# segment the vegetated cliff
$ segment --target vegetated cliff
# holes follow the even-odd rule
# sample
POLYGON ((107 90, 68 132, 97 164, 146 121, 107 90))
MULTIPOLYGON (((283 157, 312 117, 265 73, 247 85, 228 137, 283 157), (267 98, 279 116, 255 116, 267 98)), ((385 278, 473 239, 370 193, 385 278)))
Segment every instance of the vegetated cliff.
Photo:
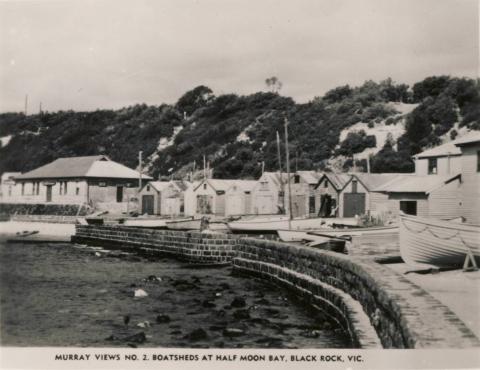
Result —
POLYGON ((244 96, 229 94, 217 96, 206 86, 199 86, 183 95, 175 105, 149 106, 142 104, 116 110, 99 110, 91 112, 62 111, 53 113, 46 112, 26 116, 21 113, 0 113, 0 173, 7 171, 26 171, 52 161, 57 157, 102 154, 131 167, 137 167, 138 150, 143 152, 149 174, 156 177, 173 174, 182 176, 202 166, 204 154, 212 169, 215 178, 258 178, 264 161, 266 170, 278 170, 276 131, 281 135, 281 150, 284 154, 284 121, 288 118, 291 168, 302 170, 331 168, 345 171, 354 165, 366 168, 366 159, 370 157, 371 169, 375 172, 410 172, 413 168, 412 155, 427 147, 449 140, 467 131, 480 129, 480 84, 478 80, 435 75, 413 85, 396 84, 389 79, 379 82, 368 81, 358 87, 340 86, 305 104, 298 104, 292 99, 273 92, 260 92, 244 96))

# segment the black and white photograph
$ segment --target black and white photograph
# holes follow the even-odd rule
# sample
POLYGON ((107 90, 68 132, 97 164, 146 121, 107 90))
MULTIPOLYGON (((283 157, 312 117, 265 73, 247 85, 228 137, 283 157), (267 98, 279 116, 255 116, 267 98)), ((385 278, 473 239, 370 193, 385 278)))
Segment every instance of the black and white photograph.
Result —
POLYGON ((480 368, 480 101, 479 0, 138 0, 0 0, 0 369, 192 368, 264 368, 407 369, 480 368))

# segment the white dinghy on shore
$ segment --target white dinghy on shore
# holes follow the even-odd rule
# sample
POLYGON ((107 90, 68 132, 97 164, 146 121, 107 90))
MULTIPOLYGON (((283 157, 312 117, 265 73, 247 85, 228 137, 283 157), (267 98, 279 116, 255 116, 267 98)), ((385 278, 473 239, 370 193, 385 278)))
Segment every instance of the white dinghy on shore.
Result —
POLYGON ((400 250, 402 258, 407 264, 413 266, 421 264, 445 268, 461 267, 463 265, 464 269, 468 268, 470 264, 475 268, 480 261, 480 225, 474 225, 449 221, 439 220, 401 214, 400 217, 400 250))

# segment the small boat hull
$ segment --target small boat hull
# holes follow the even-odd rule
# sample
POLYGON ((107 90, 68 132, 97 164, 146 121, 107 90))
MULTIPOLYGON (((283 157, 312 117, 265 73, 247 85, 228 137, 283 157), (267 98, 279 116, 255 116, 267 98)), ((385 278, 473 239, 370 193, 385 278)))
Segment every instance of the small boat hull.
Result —
POLYGON ((133 227, 154 228, 166 228, 166 221, 168 220, 162 219, 143 219, 139 218, 137 219, 126 219, 123 223, 124 226, 133 227))
POLYGON ((167 221, 166 224, 167 229, 176 230, 186 231, 187 230, 200 230, 201 220, 199 219, 189 219, 187 220, 181 220, 167 221))
POLYGON ((228 227, 234 232, 248 232, 275 231, 283 229, 284 230, 300 230, 321 229, 322 227, 334 225, 357 226, 358 224, 358 219, 354 218, 306 218, 289 220, 288 217, 283 216, 278 218, 261 218, 245 220, 240 220, 228 223, 228 227))
POLYGON ((400 215, 400 250, 402 258, 406 263, 413 266, 419 264, 431 265, 439 267, 459 267, 463 265, 468 254, 473 255, 478 263, 480 260, 480 226, 418 217, 407 215, 400 215))
POLYGON ((319 236, 334 237, 349 237, 374 236, 381 235, 398 234, 399 230, 398 226, 390 226, 386 227, 357 228, 333 229, 325 229, 307 230, 303 231, 299 230, 276 230, 281 240, 287 242, 291 241, 312 240, 319 236))

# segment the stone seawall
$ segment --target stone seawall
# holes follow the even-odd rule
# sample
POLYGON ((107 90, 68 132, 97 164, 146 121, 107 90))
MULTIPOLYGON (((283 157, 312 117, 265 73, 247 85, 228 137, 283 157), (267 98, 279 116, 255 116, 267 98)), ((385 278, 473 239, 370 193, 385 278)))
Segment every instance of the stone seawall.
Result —
POLYGON ((234 247, 237 241, 235 237, 223 234, 208 234, 196 232, 185 232, 136 228, 132 227, 104 226, 76 225, 76 234, 72 237, 72 241, 80 243, 107 245, 106 244, 128 249, 133 248, 145 254, 160 254, 173 256, 192 263, 201 264, 225 264, 230 263, 234 255, 234 247))
POLYGON ((474 335, 449 309, 420 288, 389 268, 377 263, 372 259, 345 255, 277 242, 220 234, 212 234, 106 226, 78 226, 73 241, 136 249, 143 253, 166 254, 194 263, 207 264, 220 264, 231 263, 236 273, 260 276, 290 289, 349 333, 353 343, 362 348, 462 348, 480 346, 480 342, 474 335))

